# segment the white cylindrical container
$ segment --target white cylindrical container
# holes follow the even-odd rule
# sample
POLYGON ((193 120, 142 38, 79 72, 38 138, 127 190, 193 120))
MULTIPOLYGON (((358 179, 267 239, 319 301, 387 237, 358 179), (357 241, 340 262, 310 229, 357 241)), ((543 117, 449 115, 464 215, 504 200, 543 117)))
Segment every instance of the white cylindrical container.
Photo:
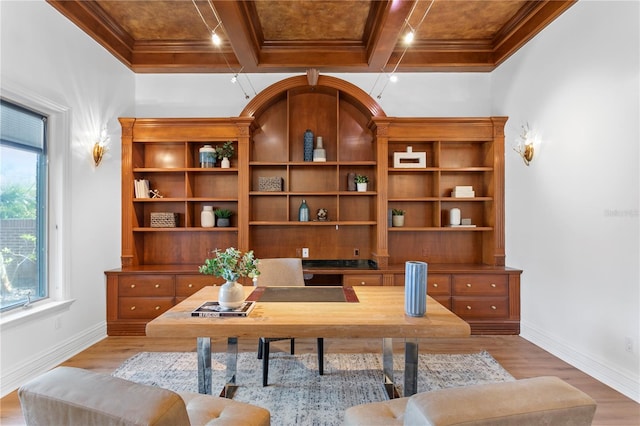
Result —
POLYGON ((452 208, 450 211, 450 225, 460 225, 461 221, 461 213, 459 208, 452 208))
POLYGON ((214 227, 214 222, 215 222, 213 210, 212 206, 203 206, 203 209, 201 213, 201 226, 205 228, 209 228, 214 227))
POLYGON ((216 157, 216 153, 214 148, 210 145, 205 145, 199 149, 199 160, 201 168, 213 168, 215 165, 216 157))
POLYGON ((427 270, 428 266, 426 262, 412 261, 405 262, 405 313, 410 316, 417 317, 425 316, 426 310, 427 280, 427 270))

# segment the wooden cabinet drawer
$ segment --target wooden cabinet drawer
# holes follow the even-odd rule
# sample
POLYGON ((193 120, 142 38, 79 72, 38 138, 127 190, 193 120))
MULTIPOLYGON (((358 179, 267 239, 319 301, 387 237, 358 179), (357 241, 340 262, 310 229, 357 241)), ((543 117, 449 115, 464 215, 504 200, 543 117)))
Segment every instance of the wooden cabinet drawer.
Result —
POLYGON ((119 297, 119 318, 136 319, 153 319, 171 308, 174 304, 174 297, 149 297, 145 298, 141 297, 119 297))
POLYGON ((211 286, 220 282, 221 284, 224 280, 209 275, 196 274, 192 275, 176 275, 176 297, 187 297, 191 295, 206 286, 211 286))
POLYGON ((452 309, 455 314, 463 318, 500 318, 508 317, 508 299, 506 298, 483 297, 481 298, 453 297, 452 304, 452 309))
POLYGON ((119 296, 148 296, 152 297, 167 296, 174 296, 174 279, 173 275, 124 275, 119 277, 119 285, 118 283, 119 296))
POLYGON ((343 286, 360 286, 365 285, 374 286, 378 286, 382 285, 382 275, 343 275, 343 286))
POLYGON ((508 295, 508 277, 505 275, 453 275, 453 291, 454 295, 482 295, 491 296, 508 295))
POLYGON ((447 274, 427 274, 427 293, 431 296, 447 295, 447 296, 451 294, 451 276, 447 274))

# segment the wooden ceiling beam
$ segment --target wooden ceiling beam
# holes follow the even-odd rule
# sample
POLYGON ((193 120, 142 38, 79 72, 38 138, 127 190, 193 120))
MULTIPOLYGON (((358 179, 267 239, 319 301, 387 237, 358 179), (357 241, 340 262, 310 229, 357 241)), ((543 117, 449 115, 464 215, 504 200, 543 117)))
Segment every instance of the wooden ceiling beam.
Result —
POLYGON ((507 59, 571 6, 578 0, 532 0, 527 3, 503 28, 496 36, 494 43, 494 51, 492 60, 496 67, 507 59))
POLYGON ((128 67, 132 68, 133 52, 135 41, 118 23, 114 22, 111 18, 96 2, 77 0, 46 0, 49 4, 65 16, 81 29, 105 48, 128 67))
POLYGON ((255 28, 255 22, 251 15, 255 15, 255 9, 252 4, 248 3, 224 0, 213 0, 212 3, 216 11, 222 22, 223 27, 227 36, 240 68, 235 70, 239 72, 241 68, 245 72, 256 72, 259 64, 260 50, 260 41, 255 31, 251 30, 255 28))
POLYGON ((377 4, 372 7, 373 18, 368 21, 373 22, 368 30, 369 35, 367 47, 368 61, 370 71, 374 72, 378 72, 386 66, 392 55, 400 37, 401 33, 405 27, 405 22, 409 15, 416 1, 401 1, 373 2, 377 4))

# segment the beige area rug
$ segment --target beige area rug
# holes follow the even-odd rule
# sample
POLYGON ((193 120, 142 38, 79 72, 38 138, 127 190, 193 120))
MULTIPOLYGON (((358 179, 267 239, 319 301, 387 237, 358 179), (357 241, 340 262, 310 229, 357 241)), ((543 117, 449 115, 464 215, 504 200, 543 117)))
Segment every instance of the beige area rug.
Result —
MULTIPOLYGON (((381 354, 370 353, 358 354, 325 354, 325 372, 322 377, 317 374, 317 354, 290 355, 280 352, 270 354, 269 387, 262 387, 262 366, 255 353, 238 353, 237 389, 234 399, 266 408, 271 412, 272 425, 342 425, 344 410, 350 406, 387 399, 382 382, 382 363, 381 354)), ((515 380, 487 351, 471 354, 419 354, 419 369, 418 392, 476 384, 515 380)), ((114 372, 114 376, 145 384, 157 386, 177 391, 197 392, 197 370, 196 353, 176 352, 141 352, 127 360, 114 372)), ((212 356, 213 388, 215 393, 224 386, 225 354, 215 352, 212 356)), ((404 356, 394 355, 394 380, 402 395, 404 356)))

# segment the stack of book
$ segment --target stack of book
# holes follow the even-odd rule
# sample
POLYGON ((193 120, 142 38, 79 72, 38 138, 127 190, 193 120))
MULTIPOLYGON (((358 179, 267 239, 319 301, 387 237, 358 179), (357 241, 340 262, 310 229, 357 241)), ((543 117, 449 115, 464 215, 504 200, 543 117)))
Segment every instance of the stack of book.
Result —
POLYGON ((149 181, 144 179, 136 179, 134 183, 135 195, 136 198, 150 198, 149 194, 150 190, 149 181))
POLYGON ((455 186, 454 190, 452 192, 451 196, 454 198, 471 198, 475 197, 475 193, 472 186, 455 186))

